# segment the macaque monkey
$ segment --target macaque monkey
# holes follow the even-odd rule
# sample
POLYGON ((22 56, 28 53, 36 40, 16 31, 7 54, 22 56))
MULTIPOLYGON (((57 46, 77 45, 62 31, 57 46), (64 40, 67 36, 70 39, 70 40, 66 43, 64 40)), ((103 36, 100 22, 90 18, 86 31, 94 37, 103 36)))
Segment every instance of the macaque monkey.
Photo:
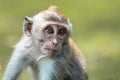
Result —
POLYGON ((3 80, 17 80, 20 74, 23 70, 27 68, 29 69, 32 76, 33 80, 88 80, 87 72, 86 67, 85 61, 83 56, 76 46, 73 41, 70 37, 72 29, 72 25, 68 18, 58 10, 58 8, 54 6, 51 6, 50 8, 44 11, 43 11, 32 17, 27 17, 27 15, 24 19, 23 26, 23 31, 24 35, 17 45, 16 46, 12 56, 8 64, 4 75, 3 80))

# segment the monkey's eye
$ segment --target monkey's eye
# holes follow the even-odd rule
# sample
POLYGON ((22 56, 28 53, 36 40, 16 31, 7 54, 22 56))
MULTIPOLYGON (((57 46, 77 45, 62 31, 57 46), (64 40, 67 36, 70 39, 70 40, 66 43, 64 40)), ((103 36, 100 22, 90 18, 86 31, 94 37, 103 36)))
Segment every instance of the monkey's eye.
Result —
POLYGON ((62 36, 63 35, 66 33, 65 29, 60 29, 58 33, 58 34, 62 36))
POLYGON ((49 27, 45 29, 45 32, 49 34, 52 34, 53 33, 53 29, 50 27, 49 27))

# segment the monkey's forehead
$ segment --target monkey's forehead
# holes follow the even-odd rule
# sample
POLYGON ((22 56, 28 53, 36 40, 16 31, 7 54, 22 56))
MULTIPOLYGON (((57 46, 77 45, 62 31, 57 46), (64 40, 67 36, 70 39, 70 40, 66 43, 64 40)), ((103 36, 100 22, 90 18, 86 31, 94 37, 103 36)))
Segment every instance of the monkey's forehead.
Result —
POLYGON ((34 23, 32 24, 36 26, 33 26, 41 29, 43 29, 47 26, 52 25, 57 25, 63 27, 65 27, 70 34, 71 34, 72 30, 72 27, 68 25, 56 22, 51 21, 47 21, 42 23, 40 24, 41 23, 36 23, 32 22, 34 23))
POLYGON ((69 30, 67 31, 70 31, 71 33, 72 29, 72 25, 69 19, 67 18, 63 19, 65 18, 63 18, 58 14, 53 11, 44 11, 37 14, 38 15, 33 16, 33 23, 34 23, 38 25, 44 26, 48 24, 56 24, 64 26, 69 30))
POLYGON ((36 17, 39 18, 44 19, 46 21, 52 21, 56 22, 63 23, 67 24, 68 18, 62 16, 54 11, 46 10, 47 11, 43 11, 39 13, 34 16, 36 19, 36 17))
MULTIPOLYGON (((47 15, 53 17, 54 16, 55 17, 56 16, 61 18, 65 20, 66 19, 68 18, 55 6, 50 6, 47 10, 41 11, 40 14, 42 13, 45 14, 46 17, 47 15)), ((39 14, 39 13, 38 12, 38 14, 39 14)))
POLYGON ((43 28, 49 25, 57 25, 62 27, 66 27, 66 29, 68 25, 56 22, 46 21, 46 22, 41 24, 41 28, 43 28))

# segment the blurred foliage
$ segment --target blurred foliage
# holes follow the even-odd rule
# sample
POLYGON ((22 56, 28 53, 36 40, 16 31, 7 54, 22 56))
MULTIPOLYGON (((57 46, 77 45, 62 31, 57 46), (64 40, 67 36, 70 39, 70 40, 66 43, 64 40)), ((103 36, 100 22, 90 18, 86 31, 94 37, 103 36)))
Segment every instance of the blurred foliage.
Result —
MULTIPOLYGON (((48 8, 50 5, 54 5, 58 6, 63 13, 68 16, 73 24, 73 32, 72 36, 80 49, 81 47, 81 49, 85 56, 88 67, 89 76, 90 80, 120 80, 120 68, 119 70, 120 64, 120 36, 120 0, 63 0, 34 0, 36 1, 30 0, 19 0, 21 1, 13 0, 0 0, 0 51, 0 79, 2 78, 5 68, 6 64, 7 64, 13 50, 13 48, 12 48, 15 44, 20 38, 22 34, 22 24, 24 16, 32 16, 41 11, 48 8)), ((28 75, 26 71, 20 76, 20 80, 30 80, 28 75)))

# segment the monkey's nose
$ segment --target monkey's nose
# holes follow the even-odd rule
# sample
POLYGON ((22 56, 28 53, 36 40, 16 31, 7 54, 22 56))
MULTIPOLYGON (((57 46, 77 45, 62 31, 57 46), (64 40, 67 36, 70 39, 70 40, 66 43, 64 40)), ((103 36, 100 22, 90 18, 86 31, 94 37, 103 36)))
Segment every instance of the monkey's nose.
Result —
POLYGON ((54 38, 52 42, 54 46, 57 46, 58 45, 58 41, 55 39, 54 38))

